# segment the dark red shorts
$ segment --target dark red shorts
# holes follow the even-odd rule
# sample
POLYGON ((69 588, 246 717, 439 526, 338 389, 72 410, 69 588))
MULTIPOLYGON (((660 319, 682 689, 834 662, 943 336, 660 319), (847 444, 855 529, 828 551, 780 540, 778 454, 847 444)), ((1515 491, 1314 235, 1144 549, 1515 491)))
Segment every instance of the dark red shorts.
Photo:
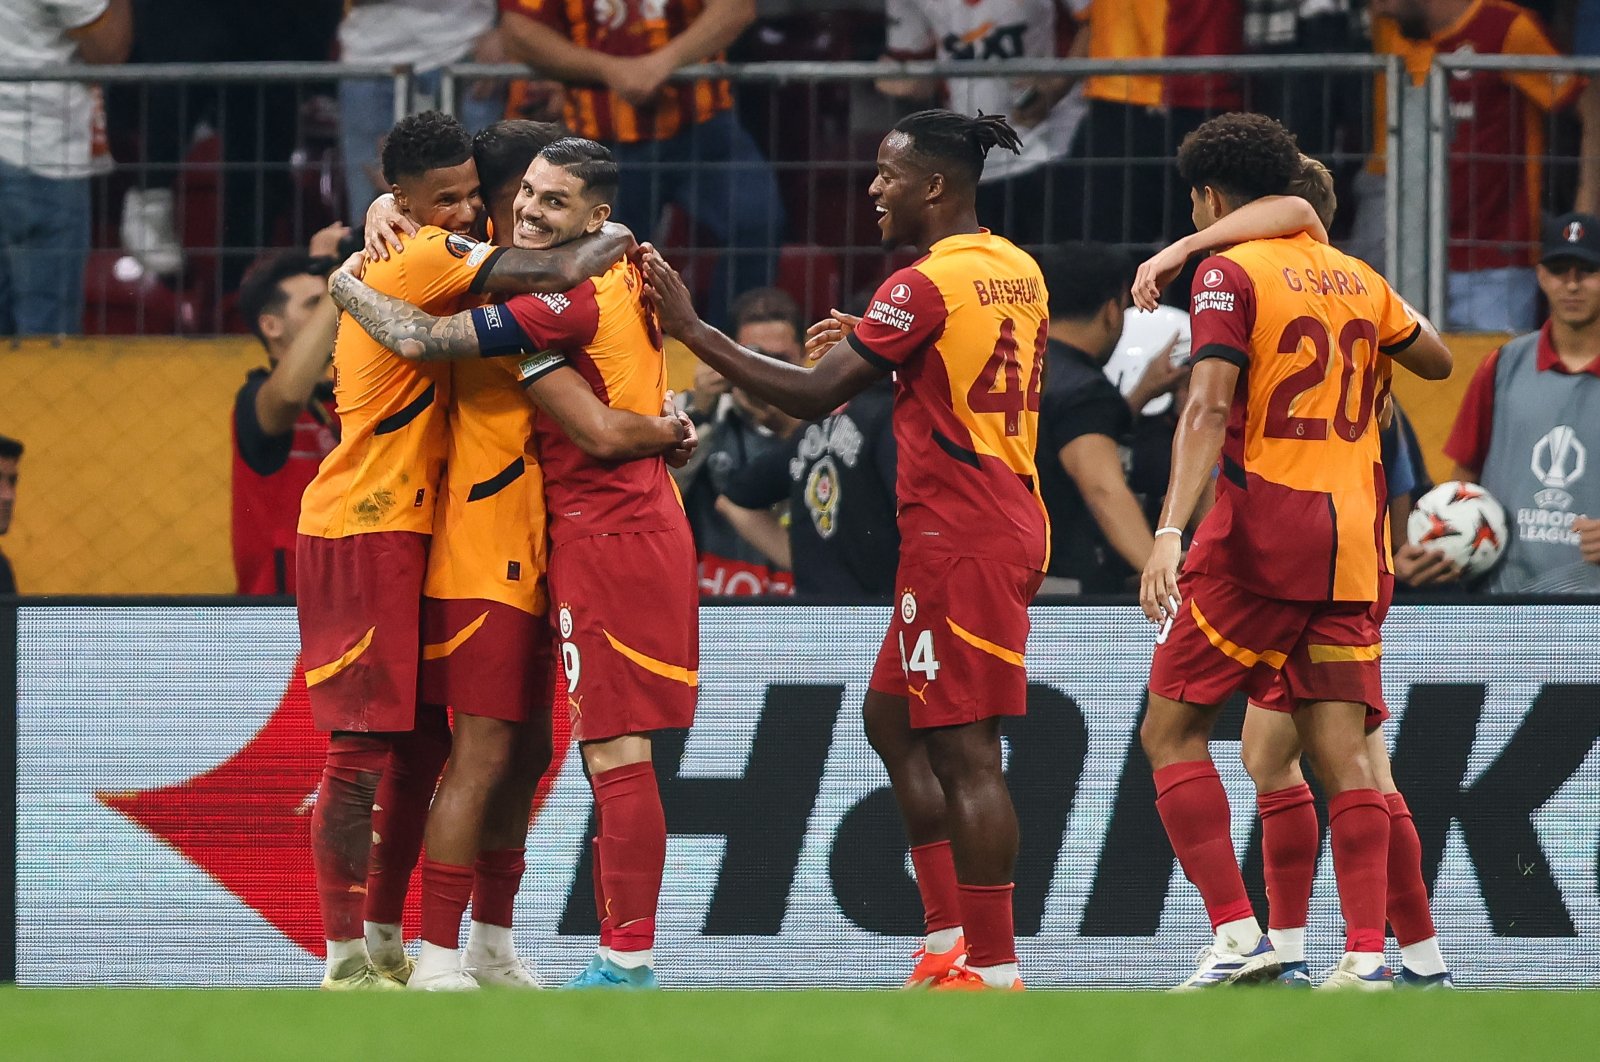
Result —
POLYGON ((1382 710, 1381 649, 1375 603, 1286 601, 1261 597, 1232 582, 1201 573, 1184 572, 1179 579, 1180 610, 1165 640, 1155 648, 1149 687, 1152 693, 1182 702, 1205 705, 1218 704, 1240 689, 1261 706, 1286 711, 1301 700, 1358 702, 1382 710), (1281 684, 1281 698, 1276 704, 1264 703, 1281 684))
POLYGON ((411 532, 375 532, 338 538, 297 536, 297 603, 303 660, 314 725, 321 731, 404 732, 414 729, 418 697, 421 594, 429 537, 411 532))
POLYGON ((548 616, 536 616, 504 603, 482 599, 452 599, 424 598, 422 609, 421 690, 424 703, 444 705, 462 713, 518 723, 549 713, 554 692, 554 654, 548 616))
POLYGON ((1043 578, 1042 573, 1020 565, 979 558, 902 554, 897 572, 895 610, 873 669, 871 690, 908 699, 911 726, 921 728, 960 725, 991 717, 1025 714, 1027 685, 1024 656, 1029 629, 1028 607, 1043 578))
MULTIPOLYGON (((1261 698, 1251 698, 1257 706, 1273 711, 1292 713, 1296 704, 1288 695, 1285 681, 1281 674, 1261 698)), ((1394 578, 1392 574, 1380 573, 1379 598, 1370 606, 1373 629, 1380 632, 1393 598, 1394 578)), ((1367 702, 1366 724, 1369 731, 1382 725, 1389 717, 1389 712, 1382 696, 1380 675, 1380 685, 1377 696, 1378 703, 1367 702)))
POLYGON ((693 723, 698 682, 698 590, 694 544, 686 523, 682 527, 658 531, 594 535, 553 545, 549 573, 551 611, 559 653, 566 680, 573 738, 579 742, 607 740, 625 735, 688 727, 693 723))

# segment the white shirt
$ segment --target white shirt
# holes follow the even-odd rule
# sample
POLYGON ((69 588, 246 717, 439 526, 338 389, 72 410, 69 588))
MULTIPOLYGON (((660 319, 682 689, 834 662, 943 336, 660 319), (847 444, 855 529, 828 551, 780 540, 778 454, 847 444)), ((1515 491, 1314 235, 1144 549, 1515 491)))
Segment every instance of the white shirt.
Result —
MULTIPOLYGON (((1125 397, 1131 394, 1152 357, 1176 337, 1177 341, 1170 355, 1175 362, 1186 360, 1191 353, 1191 328, 1189 314, 1183 310, 1161 304, 1151 312, 1130 308, 1124 316, 1123 332, 1116 347, 1104 366, 1105 373, 1125 397)), ((1170 392, 1153 398, 1140 412, 1147 416, 1160 414, 1170 407, 1173 400, 1170 392)))
MULTIPOLYGON (((88 85, 71 82, 0 82, 0 161, 51 178, 82 178, 90 174, 92 98, 88 85)), ((0 65, 47 69, 73 62, 77 46, 67 35, 69 30, 85 27, 104 15, 110 0, 0 0, 0 65)))
MULTIPOLYGON (((932 53, 941 61, 1056 57, 1057 0, 887 0, 887 47, 892 53, 932 53)), ((1017 129, 1023 141, 1021 155, 998 149, 988 154, 982 179, 986 181, 1015 176, 1052 159, 1065 157, 1086 109, 1079 85, 1063 98, 1037 127, 1017 129)), ((952 78, 947 81, 950 109, 965 114, 1011 114, 1032 78, 952 78)), ((1088 8, 1090 0, 1065 0, 1074 12, 1088 8)))
POLYGON ((350 7, 338 31, 342 60, 352 63, 383 63, 412 66, 420 73, 469 58, 475 41, 497 23, 497 0, 377 0, 350 7))

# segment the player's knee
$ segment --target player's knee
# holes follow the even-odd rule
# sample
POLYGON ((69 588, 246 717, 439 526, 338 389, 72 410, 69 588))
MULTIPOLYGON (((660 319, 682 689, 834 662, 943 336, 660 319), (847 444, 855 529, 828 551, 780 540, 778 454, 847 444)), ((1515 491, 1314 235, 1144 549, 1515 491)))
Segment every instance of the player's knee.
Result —
POLYGON ((1266 745, 1253 743, 1247 739, 1241 746, 1241 759, 1258 792, 1266 793, 1294 787, 1304 782, 1304 776, 1300 768, 1298 754, 1286 756, 1283 750, 1266 745))

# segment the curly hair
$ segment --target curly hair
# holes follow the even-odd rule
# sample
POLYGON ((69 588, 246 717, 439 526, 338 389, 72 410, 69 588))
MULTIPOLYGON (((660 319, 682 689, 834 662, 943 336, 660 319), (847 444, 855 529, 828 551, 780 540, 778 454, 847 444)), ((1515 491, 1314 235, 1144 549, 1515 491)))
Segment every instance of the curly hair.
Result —
POLYGON ((1332 174, 1324 164, 1311 156, 1301 155, 1302 169, 1291 181, 1286 190, 1287 194, 1305 199, 1314 209, 1325 228, 1331 229, 1337 206, 1337 200, 1332 174))
POLYGON ((927 109, 906 116, 894 125, 893 130, 908 135, 914 152, 931 169, 953 170, 952 176, 959 176, 975 187, 981 176, 986 156, 992 148, 1001 147, 1020 154, 1021 138, 1003 115, 980 114, 974 117, 945 109, 927 109))
POLYGON ((1290 183, 1302 170, 1301 157, 1294 136, 1277 121, 1260 114, 1230 113, 1211 118, 1186 136, 1179 148, 1177 162, 1180 175, 1195 191, 1211 187, 1230 199, 1235 206, 1269 195, 1283 194, 1290 183))
POLYGON ((409 116, 396 123, 385 138, 381 154, 381 163, 384 179, 392 185, 406 178, 417 177, 430 170, 458 166, 473 158, 472 138, 465 128, 452 116, 436 110, 409 116))

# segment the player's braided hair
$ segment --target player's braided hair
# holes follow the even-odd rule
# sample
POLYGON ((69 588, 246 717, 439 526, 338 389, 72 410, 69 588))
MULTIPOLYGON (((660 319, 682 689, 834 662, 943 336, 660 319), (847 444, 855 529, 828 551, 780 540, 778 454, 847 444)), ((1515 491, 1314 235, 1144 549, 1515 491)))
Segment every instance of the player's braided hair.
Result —
POLYGON ((552 143, 569 135, 564 127, 556 123, 539 122, 523 119, 509 119, 494 123, 476 134, 472 142, 472 149, 485 203, 492 208, 496 205, 490 201, 502 188, 523 175, 539 153, 552 143))
POLYGON ((927 109, 908 115, 895 124, 894 130, 906 134, 911 141, 913 150, 931 169, 958 175, 974 187, 982 173, 985 158, 990 150, 998 146, 1020 154, 1021 138, 1003 115, 985 115, 969 116, 945 109, 927 109))
POLYGON ((1301 155, 1302 166, 1300 171, 1291 181, 1286 190, 1287 194, 1305 199, 1314 209, 1325 228, 1331 229, 1337 206, 1337 199, 1332 174, 1322 162, 1310 156, 1301 155))
POLYGON ((1213 188, 1230 199, 1235 206, 1269 195, 1284 194, 1289 183, 1301 170, 1300 154, 1293 135, 1275 120, 1260 114, 1230 113, 1211 118, 1185 137, 1179 149, 1177 162, 1180 175, 1194 189, 1213 188))
POLYGON ((584 182, 587 194, 601 202, 612 203, 618 190, 619 172, 618 167, 610 150, 597 142, 582 137, 566 136, 546 146, 538 155, 547 162, 560 167, 584 182))
POLYGON ((406 178, 417 177, 430 170, 458 166, 474 157, 471 135, 454 117, 436 110, 409 116, 396 123, 385 139, 381 154, 383 178, 392 185, 406 178))

